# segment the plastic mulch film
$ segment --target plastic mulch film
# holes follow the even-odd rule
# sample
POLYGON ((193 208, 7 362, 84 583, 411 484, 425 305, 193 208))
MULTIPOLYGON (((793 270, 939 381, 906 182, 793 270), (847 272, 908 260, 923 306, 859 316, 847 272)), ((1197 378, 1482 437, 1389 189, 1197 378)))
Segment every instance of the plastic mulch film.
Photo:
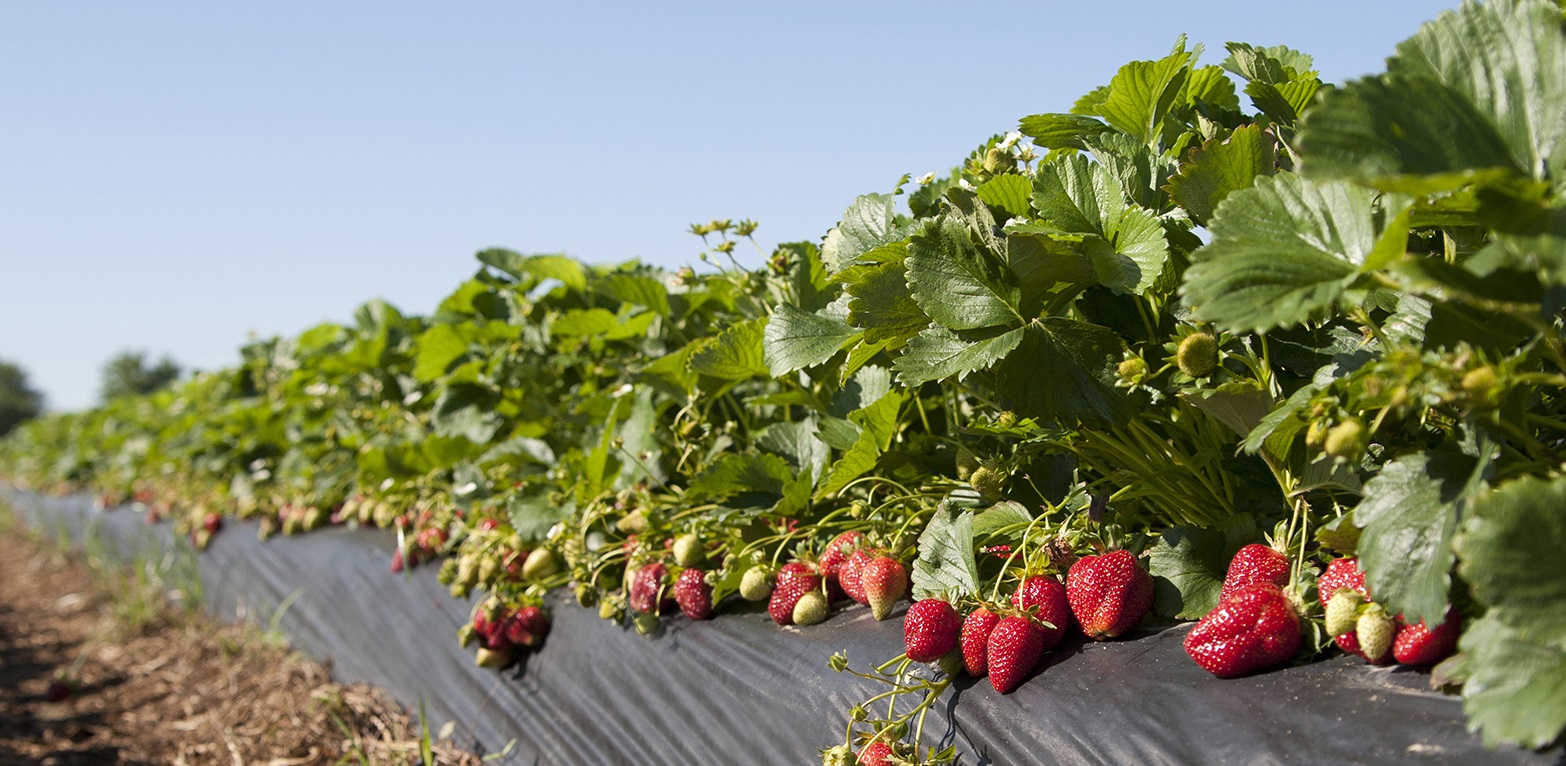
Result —
MULTIPOLYGON (((777 628, 759 605, 704 622, 669 617, 662 632, 649 638, 605 621, 559 592, 549 602, 554 625, 546 645, 506 672, 480 668, 454 638, 474 602, 453 600, 435 579, 436 565, 394 575, 387 569, 396 538, 386 531, 335 528, 259 542, 254 524, 230 522, 199 558, 208 608, 223 618, 269 622, 286 602, 279 624, 296 648, 328 661, 337 680, 376 683, 413 710, 424 704, 432 731, 454 721, 454 739, 484 754, 511 749, 496 762, 522 764, 819 764, 818 750, 841 740, 849 707, 877 692, 866 681, 828 669, 827 658, 842 650, 855 665, 877 664, 902 652, 902 619, 874 622, 866 608, 850 608, 818 626, 777 628)), ((956 746, 966 764, 1562 763, 1559 750, 1543 754, 1511 748, 1489 751, 1467 729, 1459 698, 1430 690, 1428 672, 1399 668, 1371 668, 1351 656, 1234 680, 1216 680, 1189 660, 1181 648, 1187 625, 1110 643, 1069 642, 1047 656, 1041 669, 1010 696, 996 695, 984 679, 957 681, 926 723, 926 735, 956 746)), ((139 513, 123 510, 94 511, 86 496, 58 499, 8 491, 6 496, 28 524, 80 538, 86 528, 122 551, 171 544, 168 525, 148 527, 139 513)))

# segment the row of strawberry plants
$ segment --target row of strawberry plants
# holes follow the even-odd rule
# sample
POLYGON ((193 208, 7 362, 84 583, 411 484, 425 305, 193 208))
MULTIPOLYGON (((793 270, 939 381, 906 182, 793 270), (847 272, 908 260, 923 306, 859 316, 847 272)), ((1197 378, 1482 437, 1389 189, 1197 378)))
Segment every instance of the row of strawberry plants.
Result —
POLYGON ((424 318, 371 302, 353 322, 245 346, 239 368, 200 375, 174 390, 32 424, 0 447, 5 474, 32 489, 93 488, 111 503, 134 497, 203 538, 229 513, 261 519, 263 535, 349 522, 399 529, 394 569, 438 558, 452 594, 486 593, 462 639, 480 643, 480 662, 504 665, 548 634, 542 595, 560 586, 607 618, 655 633, 675 610, 700 620, 743 600, 764 601, 779 625, 812 625, 852 598, 884 620, 909 595, 906 654, 861 673, 839 655, 830 665, 888 687, 850 713, 844 741, 825 750, 827 762, 952 759, 951 750, 919 752, 923 717, 957 673, 989 674, 997 692, 1009 693, 1068 631, 1101 641, 1178 620, 1201 620, 1186 637, 1192 659, 1223 678, 1319 657, 1335 646, 1373 662, 1436 663, 1434 682, 1461 687, 1468 716, 1488 741, 1549 745, 1566 721, 1566 574, 1560 449, 1566 442, 1566 341, 1560 333, 1566 254, 1558 210, 1566 165, 1566 39, 1560 7, 1543 0, 1499 0, 1445 14, 1399 46, 1385 74, 1334 87, 1321 82, 1303 53, 1232 43, 1221 66, 1201 66, 1182 40, 1166 58, 1131 63, 1065 113, 1035 115, 983 144, 956 168, 857 199, 821 241, 777 246, 754 271, 738 263, 757 226, 721 220, 692 227, 708 246, 703 273, 485 250, 480 271, 424 318))

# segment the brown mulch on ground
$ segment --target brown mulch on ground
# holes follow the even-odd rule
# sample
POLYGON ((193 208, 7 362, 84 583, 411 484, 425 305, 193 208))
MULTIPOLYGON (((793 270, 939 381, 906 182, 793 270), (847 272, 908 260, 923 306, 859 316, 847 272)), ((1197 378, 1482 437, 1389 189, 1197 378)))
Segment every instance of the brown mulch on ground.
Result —
MULTIPOLYGON (((255 627, 218 625, 201 616, 166 610, 145 625, 131 627, 122 616, 118 620, 84 564, 0 529, 7 551, 0 555, 0 764, 24 766, 68 766, 78 764, 202 764, 281 766, 345 763, 421 764, 420 740, 411 717, 382 691, 365 685, 343 686, 330 681, 328 669, 263 637, 255 627), (73 691, 64 701, 49 701, 50 686, 60 679, 71 679, 73 691)), ((475 755, 435 743, 435 763, 469 766, 481 763, 475 755)))

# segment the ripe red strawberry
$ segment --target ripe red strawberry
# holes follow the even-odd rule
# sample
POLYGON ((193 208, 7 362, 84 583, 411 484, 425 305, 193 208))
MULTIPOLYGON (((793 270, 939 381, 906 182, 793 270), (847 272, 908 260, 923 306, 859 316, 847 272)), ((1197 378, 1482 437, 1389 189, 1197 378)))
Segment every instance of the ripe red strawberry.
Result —
POLYGON ((403 552, 399 549, 394 552, 390 564, 390 571, 393 573, 401 573, 404 569, 404 559, 403 552))
POLYGON ((1235 677, 1285 662, 1298 652, 1301 641, 1299 618, 1281 589, 1271 583, 1258 583, 1238 590, 1197 623, 1184 639, 1184 647, 1191 658, 1200 666, 1221 678, 1235 677))
POLYGON ((1231 560, 1219 598, 1220 603, 1240 589, 1256 583, 1267 582, 1282 588, 1289 584, 1290 564, 1288 559, 1282 552, 1263 544, 1250 544, 1241 548, 1231 560))
POLYGON ((1412 665, 1434 664, 1448 657, 1455 651, 1461 630, 1460 618, 1455 609, 1449 609, 1442 623, 1434 629, 1428 628, 1424 622, 1403 626, 1397 631, 1392 654, 1398 663, 1412 665))
POLYGON ((908 658, 918 662, 935 662, 957 647, 962 628, 962 620, 952 606, 945 600, 933 598, 916 601, 908 610, 905 617, 905 646, 908 658))
POLYGON ((839 581, 839 572, 854 551, 860 547, 864 536, 860 531, 849 531, 837 535, 824 549, 819 560, 820 573, 828 583, 835 583, 839 581))
POLYGON ((628 606, 637 613, 655 615, 660 613, 660 594, 667 568, 660 561, 645 565, 638 569, 633 580, 627 600, 628 606))
POLYGON ((1082 557, 1069 569, 1066 587, 1071 610, 1086 635, 1097 641, 1116 637, 1134 628, 1152 607, 1154 586, 1151 575, 1139 565, 1134 555, 1128 550, 1118 550, 1103 555, 1082 557))
POLYGON ((675 598, 682 612, 691 619, 702 620, 709 619, 713 616, 712 587, 705 582, 705 571, 695 568, 686 568, 679 576, 674 587, 675 598))
POLYGON ((873 559, 865 549, 861 548, 854 551, 838 570, 840 584, 847 596, 859 604, 869 606, 869 601, 865 595, 861 579, 863 567, 873 559))
POLYGON ((988 671, 988 655, 987 648, 989 636, 1001 617, 985 607, 979 607, 969 614, 963 623, 961 633, 961 644, 965 668, 970 675, 977 677, 985 676, 988 671))
POLYGON ((1033 575, 1025 578, 1013 594, 1012 603, 1016 608, 1025 612, 1034 618, 1044 638, 1043 645, 1045 650, 1053 649, 1074 626, 1075 622, 1070 609, 1066 587, 1052 575, 1033 575), (1045 622, 1054 627, 1044 627, 1045 622))
POLYGON ((551 627, 550 619, 540 607, 529 605, 518 609, 505 623, 505 636, 510 643, 530 648, 536 648, 542 644, 551 627))
POLYGON ((472 624, 477 638, 481 647, 493 650, 509 649, 512 643, 507 635, 507 621, 503 619, 491 620, 482 609, 474 613, 472 624))
POLYGON ((222 519, 220 515, 214 512, 209 512, 203 517, 202 524, 203 529, 210 535, 216 534, 222 528, 222 519))
POLYGON ((776 576, 774 587, 779 587, 789 580, 804 577, 818 577, 818 572, 807 563, 796 561, 792 561, 783 565, 779 570, 776 576))
POLYGON ((1359 645, 1358 639, 1355 632, 1351 631, 1334 638, 1334 643, 1338 648, 1348 654, 1359 656, 1364 658, 1365 656, 1359 645))
POLYGON ((1347 589, 1356 591, 1367 601, 1371 600, 1369 592, 1366 586, 1364 573, 1358 569, 1356 558, 1339 558, 1330 562, 1327 568, 1318 580, 1318 595, 1323 608, 1338 590, 1347 589))
POLYGON ((889 744, 883 741, 878 741, 863 749, 858 756, 858 763, 864 766, 887 766, 889 758, 893 757, 893 750, 889 744))
POLYGON ((779 626, 793 624, 793 612, 801 597, 806 593, 821 588, 821 578, 807 565, 800 562, 790 562, 782 567, 777 574, 768 605, 768 612, 779 626))
POLYGON ((890 617, 896 602, 906 594, 908 589, 908 576, 905 568, 899 561, 887 556, 880 556, 873 559, 863 567, 860 573, 860 580, 866 597, 876 620, 884 620, 890 617))
POLYGON ((1029 618, 1015 616, 1008 616, 999 620, 989 635, 986 649, 989 677, 994 689, 1001 694, 1007 694, 1016 688, 1036 666, 1044 651, 1042 632, 1029 618))

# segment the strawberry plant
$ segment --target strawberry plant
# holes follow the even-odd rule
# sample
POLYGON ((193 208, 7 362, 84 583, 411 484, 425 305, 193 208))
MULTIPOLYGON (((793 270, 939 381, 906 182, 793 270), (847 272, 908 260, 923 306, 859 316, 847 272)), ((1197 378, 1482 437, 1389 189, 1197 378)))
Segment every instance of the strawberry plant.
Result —
POLYGON ((714 618, 741 601, 764 603, 775 623, 805 629, 858 602, 879 619, 904 619, 906 654, 857 675, 882 691, 855 710, 828 759, 950 761, 955 751, 925 747, 923 718, 958 673, 987 674, 998 693, 1016 689, 1067 634, 1132 641, 1144 627, 1192 620, 1186 650, 1217 677, 1261 672, 1335 651, 1421 666, 1462 693, 1467 716, 1487 741, 1546 747, 1566 730, 1566 588, 1554 563, 1566 558, 1562 449, 1566 449, 1566 218, 1566 29, 1559 6, 1544 0, 1495 0, 1442 14, 1397 47, 1384 73, 1335 87, 1321 82, 1306 54, 1233 42, 1215 66, 1181 40, 1161 59, 1131 62, 1064 113, 1038 113, 984 142, 953 168, 856 198, 820 240, 760 248, 754 221, 717 220, 691 227, 704 245, 702 272, 483 250, 477 272, 424 317, 371 301, 346 322, 246 344, 234 369, 202 374, 172 390, 34 421, 0 442, 0 472, 32 491, 92 490, 106 507, 134 500, 200 542, 227 531, 222 515, 258 519, 262 536, 349 523, 397 530, 396 571, 435 562, 454 597, 483 596, 463 639, 481 644, 480 662, 501 666, 545 639, 544 593, 569 586, 582 607, 654 634, 669 620, 714 618))

